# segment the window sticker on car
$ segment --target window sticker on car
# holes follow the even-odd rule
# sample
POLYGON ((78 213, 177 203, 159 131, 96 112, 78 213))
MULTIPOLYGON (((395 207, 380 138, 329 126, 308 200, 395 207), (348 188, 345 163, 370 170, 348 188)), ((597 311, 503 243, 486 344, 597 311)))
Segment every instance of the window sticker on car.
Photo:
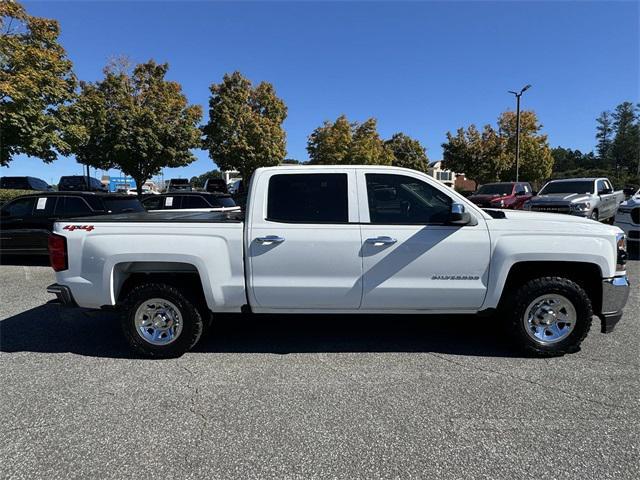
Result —
POLYGON ((41 210, 45 209, 47 200, 46 196, 45 198, 38 198, 37 204, 36 207, 37 210, 41 210))
POLYGON ((165 202, 165 206, 172 206, 173 204, 173 197, 166 197, 165 202))

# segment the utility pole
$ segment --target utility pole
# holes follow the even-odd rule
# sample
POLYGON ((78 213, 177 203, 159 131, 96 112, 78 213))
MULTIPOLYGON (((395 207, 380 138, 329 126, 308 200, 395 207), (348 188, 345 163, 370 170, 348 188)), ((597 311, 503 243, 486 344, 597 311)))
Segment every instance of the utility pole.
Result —
POLYGON ((520 146, 520 98, 524 92, 532 86, 529 84, 524 87, 518 92, 513 91, 509 91, 509 93, 514 94, 516 98, 516 162, 516 170, 515 181, 518 182, 519 180, 519 168, 520 146))

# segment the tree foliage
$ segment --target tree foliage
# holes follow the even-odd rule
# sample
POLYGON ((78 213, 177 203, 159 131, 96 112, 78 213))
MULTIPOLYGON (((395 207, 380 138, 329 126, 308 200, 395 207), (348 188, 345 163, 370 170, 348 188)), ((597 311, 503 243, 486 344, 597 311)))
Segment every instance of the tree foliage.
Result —
POLYGON ((597 124, 596 131, 596 141, 597 139, 596 151, 600 159, 609 162, 611 158, 611 151, 612 137, 614 132, 613 121, 612 117, 609 111, 603 111, 596 120, 597 124))
POLYGON ((23 7, 15 1, 1 0, 0 5, 0 165, 7 165, 18 153, 41 158, 46 162, 56 160, 57 152, 68 153, 68 146, 61 136, 67 123, 59 107, 73 99, 76 82, 71 63, 64 49, 58 42, 59 26, 56 21, 28 15, 23 7))
POLYGON ((402 133, 395 133, 390 140, 385 141, 385 145, 392 151, 394 157, 392 161, 392 165, 416 170, 426 172, 428 167, 428 160, 425 149, 417 139, 414 139, 402 133))
POLYGON ((68 114, 73 121, 67 139, 79 162, 99 168, 117 168, 135 180, 140 195, 143 183, 165 167, 179 167, 187 165, 196 159, 189 149, 200 146, 200 131, 198 127, 202 114, 200 106, 189 104, 179 84, 165 79, 169 64, 156 64, 153 60, 136 66, 133 70, 112 65, 104 69, 105 78, 95 83, 83 83, 78 100, 69 109, 68 114))
POLYGON ((203 188, 206 180, 214 178, 222 178, 222 174, 219 170, 215 169, 202 174, 197 176, 191 177, 190 184, 195 188, 203 188))
MULTIPOLYGON (((473 125, 458 129, 456 134, 447 133, 447 141, 443 145, 443 167, 465 175, 479 183, 515 180, 516 116, 514 112, 508 111, 499 115, 497 129, 487 124, 481 132, 473 125)), ((553 166, 553 159, 546 135, 540 133, 542 128, 534 112, 524 110, 521 114, 520 143, 520 178, 532 182, 541 181, 550 176, 553 166)))
POLYGON ((307 148, 310 159, 310 164, 327 164, 331 165, 352 164, 387 165, 391 165, 394 158, 393 152, 380 137, 377 131, 377 123, 375 119, 371 118, 362 123, 350 123, 345 115, 341 115, 335 122, 326 121, 312 132, 308 139, 307 148))
POLYGON ((238 170, 247 183, 256 168, 279 165, 286 155, 286 135, 282 125, 287 115, 287 108, 283 100, 277 97, 274 87, 269 82, 262 82, 255 87, 237 71, 231 74, 225 74, 221 83, 210 85, 211 94, 209 102, 209 121, 203 128, 203 144, 213 161, 223 170, 238 170))
POLYGON ((611 144, 611 156, 616 173, 622 169, 630 173, 633 172, 640 176, 640 119, 638 106, 630 102, 623 102, 617 106, 612 115, 615 135, 611 144))

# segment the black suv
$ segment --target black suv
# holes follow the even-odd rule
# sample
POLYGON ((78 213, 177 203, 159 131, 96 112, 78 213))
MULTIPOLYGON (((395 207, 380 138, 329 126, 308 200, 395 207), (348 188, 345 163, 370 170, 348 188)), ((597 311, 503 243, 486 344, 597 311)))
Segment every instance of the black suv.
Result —
POLYGON ((107 192, 108 188, 97 179, 93 177, 89 177, 89 185, 87 185, 87 176, 62 176, 59 181, 58 188, 59 191, 98 191, 107 192))
POLYGON ((55 221, 78 217, 130 212, 143 212, 144 208, 136 197, 121 195, 86 192, 43 192, 39 194, 24 195, 7 202, 0 210, 0 255, 44 255, 48 254, 47 246, 48 242, 48 236, 52 229, 55 221))
POLYGON ((168 210, 189 210, 200 209, 205 210, 225 208, 226 209, 237 207, 232 197, 228 194, 219 194, 203 192, 176 192, 157 195, 149 195, 141 201, 144 207, 147 211, 168 210))
POLYGON ((52 187, 44 181, 38 178, 29 176, 5 176, 0 178, 0 189, 15 189, 28 190, 51 191, 52 187))
POLYGON ((211 193, 222 193, 226 194, 229 193, 227 185, 222 178, 210 178, 205 181, 204 187, 204 191, 211 193))

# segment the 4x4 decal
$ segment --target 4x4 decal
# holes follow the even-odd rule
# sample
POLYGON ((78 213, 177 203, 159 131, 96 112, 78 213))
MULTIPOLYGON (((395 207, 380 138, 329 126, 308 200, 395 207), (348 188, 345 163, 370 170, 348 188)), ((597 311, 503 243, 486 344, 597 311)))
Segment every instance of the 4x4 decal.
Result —
POLYGON ((88 232, 89 232, 95 229, 93 225, 67 225, 63 227, 63 230, 73 231, 78 230, 84 230, 88 232))

